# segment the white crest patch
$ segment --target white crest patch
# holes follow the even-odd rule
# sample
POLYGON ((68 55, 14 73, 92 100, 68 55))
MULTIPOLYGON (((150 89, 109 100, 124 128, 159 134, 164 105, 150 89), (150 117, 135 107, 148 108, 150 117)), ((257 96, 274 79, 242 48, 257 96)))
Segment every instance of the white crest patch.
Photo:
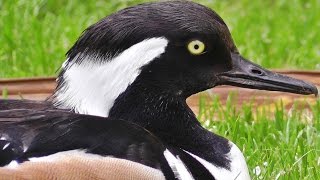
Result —
POLYGON ((218 167, 207 161, 187 151, 184 152, 186 152, 192 156, 197 160, 214 176, 216 180, 251 180, 248 170, 246 162, 244 157, 242 153, 238 147, 233 143, 229 142, 231 147, 230 151, 228 154, 228 156, 231 162, 230 165, 230 170, 219 167, 218 167))
POLYGON ((109 112, 113 105, 116 98, 125 91, 128 86, 135 81, 136 77, 140 74, 142 67, 161 55, 165 50, 168 43, 168 40, 164 38, 153 38, 145 40, 130 47, 114 58, 109 60, 108 59, 104 60, 94 59, 101 57, 87 56, 83 54, 79 54, 78 57, 84 58, 82 63, 80 64, 73 63, 71 66, 64 63, 62 68, 66 69, 66 70, 63 76, 66 85, 56 92, 55 104, 58 108, 69 109, 73 109, 76 113, 95 115, 106 117, 108 116, 109 112))
POLYGON ((195 179, 193 177, 188 170, 184 164, 179 157, 175 157, 167 148, 164 152, 164 155, 169 165, 174 173, 175 177, 180 180, 191 180, 195 179))

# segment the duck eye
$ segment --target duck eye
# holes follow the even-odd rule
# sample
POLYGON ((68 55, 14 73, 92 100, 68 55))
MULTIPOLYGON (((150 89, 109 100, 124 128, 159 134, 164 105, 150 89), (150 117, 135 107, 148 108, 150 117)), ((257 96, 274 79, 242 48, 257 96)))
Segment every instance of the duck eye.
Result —
POLYGON ((196 40, 194 40, 190 42, 189 43, 187 47, 190 53, 194 55, 199 55, 203 53, 205 49, 205 45, 202 41, 196 40))

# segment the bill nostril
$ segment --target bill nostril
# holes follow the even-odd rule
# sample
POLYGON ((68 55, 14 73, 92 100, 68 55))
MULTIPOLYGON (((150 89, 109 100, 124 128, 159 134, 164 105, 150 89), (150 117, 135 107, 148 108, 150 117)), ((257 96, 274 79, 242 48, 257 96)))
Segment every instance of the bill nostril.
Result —
POLYGON ((261 70, 253 69, 251 69, 251 72, 256 75, 261 76, 264 74, 261 70))

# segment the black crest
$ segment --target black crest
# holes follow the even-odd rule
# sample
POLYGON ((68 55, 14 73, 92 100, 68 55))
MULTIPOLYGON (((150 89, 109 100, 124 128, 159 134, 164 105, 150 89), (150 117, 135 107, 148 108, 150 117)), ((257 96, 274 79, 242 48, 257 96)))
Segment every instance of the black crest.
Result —
POLYGON ((228 28, 219 15, 210 9, 197 3, 186 1, 168 1, 166 2, 157 2, 141 4, 121 10, 103 19, 86 29, 76 43, 68 52, 69 61, 76 61, 77 63, 81 63, 82 55, 91 55, 105 58, 95 58, 98 60, 107 60, 133 45, 145 39, 156 37, 165 37, 169 39, 173 37, 182 36, 187 36, 194 33, 205 34, 211 35, 216 34, 226 42, 230 49, 236 49, 231 38, 228 28))

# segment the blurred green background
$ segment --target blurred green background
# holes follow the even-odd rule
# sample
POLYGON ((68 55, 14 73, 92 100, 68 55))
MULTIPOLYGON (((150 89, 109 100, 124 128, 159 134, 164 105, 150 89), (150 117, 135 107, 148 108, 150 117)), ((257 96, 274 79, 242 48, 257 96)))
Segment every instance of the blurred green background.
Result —
MULTIPOLYGON (((65 59, 65 54, 85 28, 111 13, 128 6, 147 1, 143 0, 40 0, 0 0, 0 78, 16 77, 49 76, 55 75, 61 64, 65 59)), ((239 1, 229 0, 202 0, 197 1, 214 9, 226 22, 231 30, 234 39, 241 53, 248 58, 267 68, 280 69, 297 69, 320 70, 320 65, 320 0, 276 0, 259 1, 243 0, 239 1)))

